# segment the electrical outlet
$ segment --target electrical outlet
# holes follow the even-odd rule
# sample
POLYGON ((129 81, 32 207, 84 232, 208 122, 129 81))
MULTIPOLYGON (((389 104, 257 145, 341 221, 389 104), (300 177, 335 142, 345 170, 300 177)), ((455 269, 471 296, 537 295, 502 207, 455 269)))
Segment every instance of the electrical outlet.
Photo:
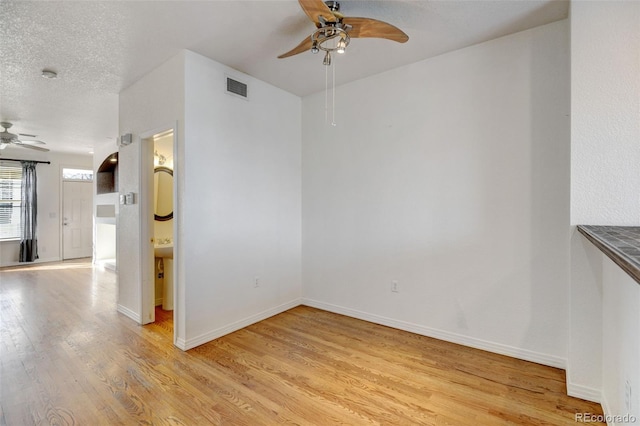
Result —
POLYGON ((632 387, 630 382, 627 378, 627 380, 625 380, 625 404, 627 411, 627 412, 631 412, 632 406, 632 387))
POLYGON ((257 276, 255 277, 254 278, 254 288, 258 288, 260 285, 260 281, 258 276, 257 276))
POLYGON ((391 283, 391 291, 397 293, 399 292, 399 285, 397 280, 393 280, 391 283))

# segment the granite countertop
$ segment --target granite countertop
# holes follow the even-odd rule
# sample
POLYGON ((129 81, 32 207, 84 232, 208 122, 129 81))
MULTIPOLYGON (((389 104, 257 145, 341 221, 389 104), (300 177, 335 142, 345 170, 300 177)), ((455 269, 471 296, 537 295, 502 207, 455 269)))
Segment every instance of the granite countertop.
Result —
POLYGON ((640 227, 622 226, 604 226, 578 225, 578 231, 582 234, 620 267, 640 284, 640 227))

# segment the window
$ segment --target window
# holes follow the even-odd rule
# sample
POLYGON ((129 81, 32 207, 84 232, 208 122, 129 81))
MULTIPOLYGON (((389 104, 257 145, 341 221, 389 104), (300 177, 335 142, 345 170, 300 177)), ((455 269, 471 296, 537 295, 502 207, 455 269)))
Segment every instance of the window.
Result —
POLYGON ((62 176, 63 180, 84 181, 93 181, 93 170, 77 169, 67 168, 63 168, 62 176))
POLYGON ((20 165, 14 166, 12 165, 0 164, 0 240, 7 239, 14 239, 20 237, 20 216, 22 168, 20 165))

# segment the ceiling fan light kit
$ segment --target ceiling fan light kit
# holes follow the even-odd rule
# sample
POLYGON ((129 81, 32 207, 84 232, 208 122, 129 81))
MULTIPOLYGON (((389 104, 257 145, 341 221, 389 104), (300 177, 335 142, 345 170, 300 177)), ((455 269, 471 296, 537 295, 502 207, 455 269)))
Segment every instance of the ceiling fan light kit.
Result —
POLYGON ((325 57, 322 63, 327 66, 331 64, 331 52, 336 52, 340 54, 343 54, 350 41, 350 38, 346 30, 340 27, 328 27, 324 27, 317 30, 311 35, 312 42, 311 53, 317 53, 321 50, 325 52, 325 57))

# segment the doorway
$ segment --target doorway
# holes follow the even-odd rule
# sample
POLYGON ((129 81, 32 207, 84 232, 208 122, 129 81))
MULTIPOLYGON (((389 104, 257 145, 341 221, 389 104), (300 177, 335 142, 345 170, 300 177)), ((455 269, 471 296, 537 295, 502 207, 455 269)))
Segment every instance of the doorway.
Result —
POLYGON ((62 231, 63 235, 62 242, 62 246, 63 260, 91 257, 93 253, 93 185, 91 181, 71 181, 63 180, 62 203, 62 212, 63 222, 62 231))
MULTIPOLYGON (((141 164, 142 175, 141 196, 141 224, 143 241, 147 241, 152 244, 146 244, 140 267, 146 277, 142 281, 143 323, 175 323, 174 306, 175 283, 177 274, 173 267, 176 256, 177 231, 175 206, 176 186, 174 178, 174 161, 175 141, 173 128, 159 132, 154 132, 142 137, 141 164)), ((176 340, 174 331, 173 344, 176 340)))

